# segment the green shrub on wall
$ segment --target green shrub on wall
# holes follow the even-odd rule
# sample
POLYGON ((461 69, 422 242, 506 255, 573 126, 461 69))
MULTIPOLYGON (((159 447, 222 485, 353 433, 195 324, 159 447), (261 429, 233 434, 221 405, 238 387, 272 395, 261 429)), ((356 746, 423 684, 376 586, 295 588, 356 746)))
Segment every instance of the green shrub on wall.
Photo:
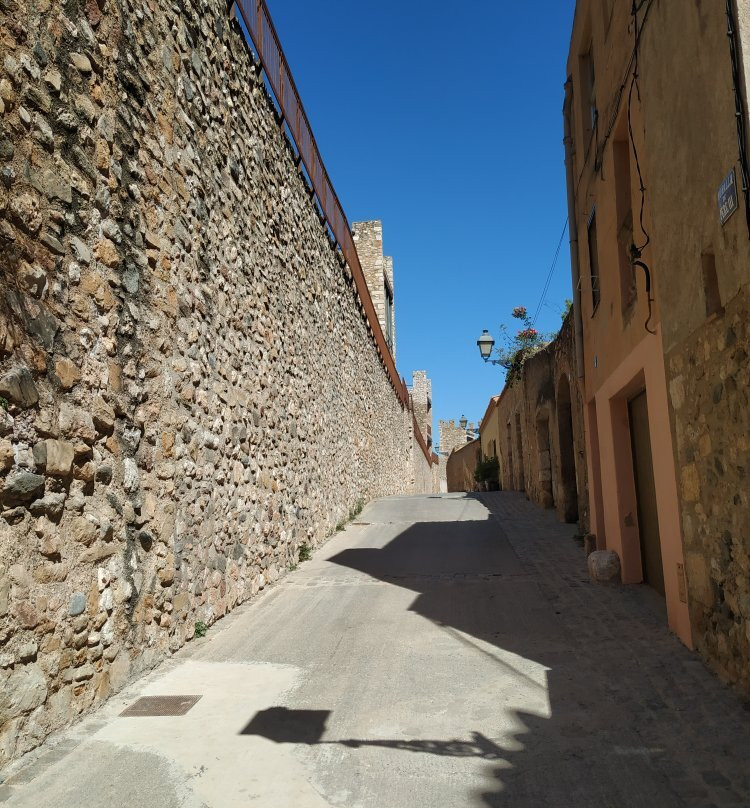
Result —
POLYGON ((477 483, 497 484, 499 480, 499 461, 497 457, 486 457, 478 461, 474 474, 474 478, 477 483))

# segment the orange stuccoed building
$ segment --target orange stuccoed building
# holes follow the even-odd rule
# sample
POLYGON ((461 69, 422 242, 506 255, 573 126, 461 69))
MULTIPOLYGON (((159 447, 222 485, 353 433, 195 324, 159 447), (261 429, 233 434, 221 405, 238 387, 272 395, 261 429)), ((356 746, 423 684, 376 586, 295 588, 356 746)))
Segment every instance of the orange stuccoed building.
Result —
MULTIPOLYGON (((480 426, 481 457, 498 457, 499 486, 524 492, 534 502, 555 509, 562 520, 577 522, 587 548, 616 552, 623 584, 645 584, 662 597, 669 626, 686 645, 697 649, 717 672, 750 693, 750 288, 750 120, 747 101, 750 75, 750 0, 679 3, 663 1, 578 0, 574 19, 564 92, 564 141, 567 175, 573 307, 556 339, 525 362, 522 373, 490 402, 480 426)), ((459 467, 467 458, 454 458, 456 485, 470 485, 459 467)))
POLYGON ((564 111, 578 385, 582 394, 591 528, 598 546, 619 553, 623 583, 645 582, 664 597, 669 625, 685 644, 696 647, 720 673, 750 690, 750 487, 750 403, 748 399, 750 340, 750 207, 746 137, 749 127, 744 52, 750 56, 750 2, 672 3, 649 0, 636 4, 611 0, 591 0, 577 3, 567 69, 564 111))

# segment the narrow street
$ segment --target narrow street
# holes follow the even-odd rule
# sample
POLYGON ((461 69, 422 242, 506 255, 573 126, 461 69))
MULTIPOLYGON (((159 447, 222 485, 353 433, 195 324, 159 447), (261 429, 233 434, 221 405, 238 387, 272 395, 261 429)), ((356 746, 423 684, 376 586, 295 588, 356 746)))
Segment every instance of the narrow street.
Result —
POLYGON ((606 587, 590 583, 574 529, 513 493, 392 498, 369 504, 357 519, 271 589, 214 626, 147 677, 132 685, 71 731, 55 738, 11 772, 0 793, 8 806, 188 808, 256 805, 265 808, 411 808, 461 806, 600 808, 746 806, 750 803, 750 716, 738 696, 722 684, 666 628, 660 598, 644 587, 606 587), (143 695, 201 696, 182 717, 119 717, 121 712, 143 695))

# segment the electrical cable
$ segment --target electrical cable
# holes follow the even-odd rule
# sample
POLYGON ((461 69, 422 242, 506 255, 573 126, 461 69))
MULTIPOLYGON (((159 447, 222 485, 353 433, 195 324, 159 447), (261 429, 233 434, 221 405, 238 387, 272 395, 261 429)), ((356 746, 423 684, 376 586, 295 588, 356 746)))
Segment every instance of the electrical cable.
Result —
MULTIPOLYGON (((604 150, 616 125, 622 100, 629 81, 627 122, 630 142, 633 152, 639 179, 641 201, 639 225, 645 239, 644 243, 638 248, 633 242, 631 246, 631 266, 643 269, 646 279, 646 287, 648 310, 648 317, 644 325, 647 332, 653 334, 658 333, 649 327, 653 314, 654 299, 651 295, 651 270, 641 259, 641 252, 650 242, 650 235, 644 226, 645 190, 639 156, 633 135, 631 112, 633 90, 636 89, 639 103, 641 99, 638 81, 638 53, 645 26, 654 5, 654 0, 633 0, 631 10, 634 23, 634 46, 621 83, 615 95, 607 129, 601 142, 596 144, 594 159, 594 170, 598 172, 602 167, 604 150), (646 8, 639 25, 637 13, 646 8)), ((575 196, 579 195, 581 183, 586 171, 585 161, 576 184, 575 196)), ((748 207, 748 221, 750 227, 750 201, 748 207)))
POLYGON ((635 259, 631 262, 633 267, 639 266, 643 269, 645 276, 646 292, 648 308, 648 316, 644 324, 644 327, 647 332, 655 335, 657 334, 656 330, 650 328, 649 324, 653 316, 653 306, 654 300, 651 294, 651 276, 649 268, 642 260, 635 259))
POLYGON ((568 225, 568 218, 566 217, 560 238, 558 242, 554 257, 543 288, 542 293, 533 318, 532 319, 532 327, 535 325, 547 294, 556 265, 564 238, 568 225))
POLYGON ((749 236, 750 238, 750 170, 748 166, 748 158, 745 125, 745 103, 741 92, 740 69, 732 0, 726 0, 726 11, 728 28, 727 35, 729 39, 733 86, 735 101, 735 109, 738 145, 742 184, 742 188, 745 200, 746 218, 749 236))
MULTIPOLYGON (((644 31, 645 25, 653 8, 653 0, 642 0, 637 7, 638 12, 645 6, 645 11, 640 24, 635 47, 630 57, 627 67, 624 72, 623 79, 614 97, 614 101, 607 128, 601 144, 597 145, 595 159, 595 171, 601 167, 601 156, 608 141, 611 136, 616 124, 623 95, 628 85, 628 81, 632 74, 633 66, 637 49, 644 31)), ((576 184, 576 196, 578 196, 581 183, 587 167, 584 163, 576 184)))
POLYGON ((645 240, 643 244, 635 245, 635 235, 630 248, 632 270, 639 266, 644 272, 646 281, 646 294, 648 309, 648 317, 643 325, 647 332, 655 335, 657 332, 649 326, 652 319, 654 299, 651 294, 651 272, 647 264, 641 260, 642 252, 650 242, 650 236, 644 225, 645 190, 639 156, 634 136, 632 124, 632 104, 633 90, 636 90, 639 103, 641 102, 640 88, 638 82, 638 72, 639 64, 638 55, 640 40, 640 36, 637 13, 647 0, 643 0, 639 5, 633 0, 631 14, 633 19, 635 43, 633 57, 633 71, 628 95, 627 120, 629 137, 638 175, 641 200, 640 205, 639 225, 645 240))
POLYGON ((632 102, 633 90, 636 90, 639 104, 641 100, 640 89, 638 82, 638 73, 639 63, 638 59, 639 43, 638 10, 643 4, 647 0, 642 0, 641 6, 637 5, 635 0, 633 0, 632 13, 634 23, 635 45, 634 49, 633 72, 628 97, 627 120, 630 142, 638 175, 641 199, 639 221, 640 228, 645 240, 643 244, 638 246, 633 243, 631 250, 633 258, 639 258, 642 252, 650 242, 650 236, 644 225, 645 191, 640 161, 632 126, 632 102))

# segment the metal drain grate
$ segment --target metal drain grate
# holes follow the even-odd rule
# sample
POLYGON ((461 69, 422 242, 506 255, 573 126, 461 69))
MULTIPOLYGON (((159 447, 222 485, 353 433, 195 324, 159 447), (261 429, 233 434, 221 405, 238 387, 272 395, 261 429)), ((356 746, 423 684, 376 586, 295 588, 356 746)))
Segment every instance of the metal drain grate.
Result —
POLYGON ((123 711, 120 715, 126 717, 152 717, 181 716, 186 714, 197 702, 202 697, 199 695, 179 695, 175 696, 152 696, 140 698, 123 711))
POLYGON ((363 526, 367 526, 371 524, 369 522, 357 521, 356 521, 351 523, 352 525, 363 526))

